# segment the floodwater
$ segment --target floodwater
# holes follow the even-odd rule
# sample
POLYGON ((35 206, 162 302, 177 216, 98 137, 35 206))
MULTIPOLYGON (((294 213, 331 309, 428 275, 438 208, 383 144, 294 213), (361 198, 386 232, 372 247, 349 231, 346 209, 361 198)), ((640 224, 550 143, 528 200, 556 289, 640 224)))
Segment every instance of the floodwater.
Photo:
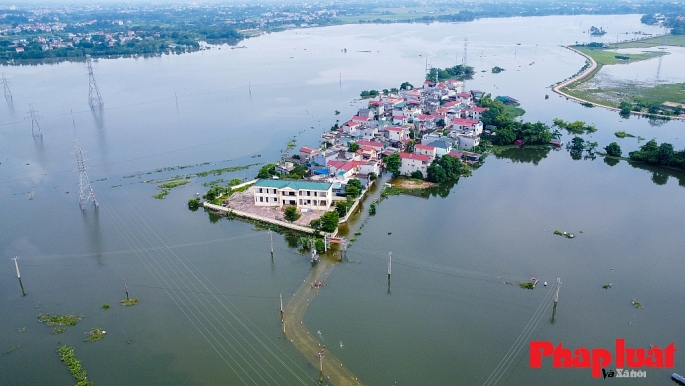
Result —
MULTIPOLYGON (((590 40, 583 30, 594 24, 614 33, 640 30, 657 34, 658 28, 639 25, 639 15, 488 19, 458 24, 353 25, 282 32, 249 39, 242 50, 223 46, 187 55, 94 61, 94 71, 106 107, 94 114, 88 107, 88 80, 84 62, 2 68, 14 96, 10 103, 0 103, 0 195, 2 202, 0 282, 0 383, 11 385, 71 384, 74 380, 56 355, 59 343, 73 346, 90 379, 99 385, 315 384, 319 373, 281 334, 279 293, 286 302, 312 270, 308 259, 292 247, 297 238, 275 236, 273 262, 269 253, 269 234, 248 223, 218 218, 187 210, 186 202, 210 180, 254 177, 259 167, 195 179, 160 200, 152 198, 159 180, 179 174, 277 160, 290 137, 310 147, 338 119, 348 119, 362 103, 355 100, 361 90, 396 87, 405 80, 420 85, 427 64, 443 68, 462 61, 468 36, 467 61, 479 71, 467 87, 519 99, 529 121, 584 120, 599 130, 586 138, 603 146, 617 140, 625 153, 641 146, 635 138, 615 139, 617 129, 683 147, 683 122, 656 123, 596 108, 588 109, 552 93, 548 86, 577 72, 585 59, 557 45, 590 40), (79 138, 99 207, 80 210, 73 140, 79 138), (85 319, 59 336, 35 319, 39 313, 83 315, 85 319), (42 137, 32 137, 30 121, 24 119, 30 105, 37 111, 42 137), (105 340, 86 344, 83 333, 97 326, 108 331, 105 340), (140 303, 132 308, 118 305, 125 296, 123 279, 140 303), (16 255, 27 295, 23 297, 13 268, 16 255), (488 70, 496 65, 507 70, 497 75, 488 70), (190 168, 157 171, 187 164, 190 168)), ((512 151, 489 157, 472 176, 440 188, 427 197, 393 196, 379 205, 377 216, 360 215, 350 230, 362 232, 306 312, 303 324, 365 384, 583 384, 591 381, 589 369, 552 369, 548 360, 540 370, 528 367, 527 342, 533 339, 564 343, 565 347, 613 347, 615 338, 625 338, 628 347, 683 345, 683 222, 685 177, 681 172, 593 160, 572 160, 567 151, 512 151), (553 325, 550 288, 558 276, 563 283, 553 325), (528 281, 533 276, 551 285, 530 291, 504 282, 528 281), (387 252, 394 253, 391 287, 387 282, 387 252), (571 240, 551 234, 555 230, 574 232, 577 238, 571 240), (630 305, 633 297, 645 306, 639 310, 630 305)), ((672 369, 648 369, 649 385, 666 382, 672 369)))

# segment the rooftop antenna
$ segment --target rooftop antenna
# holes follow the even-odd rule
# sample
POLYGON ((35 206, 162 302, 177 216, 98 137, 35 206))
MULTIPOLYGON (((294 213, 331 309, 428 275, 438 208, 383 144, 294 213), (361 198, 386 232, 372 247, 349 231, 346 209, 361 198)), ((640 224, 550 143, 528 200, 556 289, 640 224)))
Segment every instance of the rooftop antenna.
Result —
POLYGON ((87 174, 82 152, 79 141, 75 139, 75 153, 77 158, 77 162, 79 174, 79 203, 82 210, 84 210, 87 203, 92 200, 93 203, 96 208, 99 206, 87 174))
POLYGON ((94 77, 90 55, 86 55, 86 61, 88 70, 89 80, 89 104, 92 109, 99 108, 105 105, 102 99, 97 85, 94 77))
POLYGON ((34 137, 37 136, 42 137, 42 133, 40 127, 38 123, 36 112, 33 108, 32 104, 30 104, 30 111, 28 112, 29 116, 24 119, 30 119, 31 121, 32 134, 34 137))
POLYGON ((9 83, 6 79, 4 73, 2 74, 2 78, 4 89, 4 93, 6 100, 10 100, 12 99, 12 95, 11 91, 9 87, 9 83))

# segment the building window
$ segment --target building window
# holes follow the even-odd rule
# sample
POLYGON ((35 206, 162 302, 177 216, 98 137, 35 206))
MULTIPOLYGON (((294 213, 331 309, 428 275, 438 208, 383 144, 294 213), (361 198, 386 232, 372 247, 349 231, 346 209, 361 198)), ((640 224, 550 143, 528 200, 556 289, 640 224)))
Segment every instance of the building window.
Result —
POLYGON ((301 198, 299 201, 300 206, 301 205, 302 205, 303 200, 301 198))
POLYGON ((278 198, 276 197, 274 197, 273 200, 273 202, 278 202, 278 198))
POLYGON ((259 191, 257 192, 262 193, 262 188, 259 188, 259 191))
POLYGON ((263 197, 259 197, 259 202, 263 202, 264 197, 263 199, 263 197))

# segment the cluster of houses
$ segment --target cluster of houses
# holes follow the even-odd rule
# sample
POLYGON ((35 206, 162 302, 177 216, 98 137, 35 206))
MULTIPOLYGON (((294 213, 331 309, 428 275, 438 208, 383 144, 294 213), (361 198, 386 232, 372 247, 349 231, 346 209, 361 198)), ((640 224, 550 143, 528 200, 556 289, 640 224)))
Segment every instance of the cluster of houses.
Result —
POLYGON ((276 165, 276 173, 287 176, 298 164, 307 166, 310 172, 309 183, 318 184, 299 188, 301 182, 262 180, 256 184, 255 205, 295 205, 301 208, 328 209, 329 197, 342 196, 348 180, 356 177, 366 187, 374 175, 380 175, 385 157, 398 152, 401 161, 400 174, 409 175, 418 171, 426 178, 428 167, 434 159, 446 155, 462 159, 467 162, 475 162, 479 156, 468 151, 479 144, 481 134, 484 130, 480 117, 487 109, 476 106, 476 101, 484 95, 479 91, 463 92, 463 82, 454 80, 437 83, 426 81, 421 88, 400 90, 397 94, 384 95, 369 100, 368 107, 360 109, 357 114, 336 129, 322 135, 323 146, 319 148, 301 147, 297 156, 285 158, 276 165))

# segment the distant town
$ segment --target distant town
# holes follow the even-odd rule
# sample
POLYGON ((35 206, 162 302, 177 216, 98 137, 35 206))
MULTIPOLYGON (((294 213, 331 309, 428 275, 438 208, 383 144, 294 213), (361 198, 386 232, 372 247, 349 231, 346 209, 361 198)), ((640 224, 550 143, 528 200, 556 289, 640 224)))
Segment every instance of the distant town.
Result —
POLYGON ((75 4, 62 5, 8 6, 0 7, 0 59, 12 65, 27 60, 81 60, 85 55, 108 57, 141 55, 145 56, 196 51, 202 49, 200 42, 223 42, 234 44, 252 36, 289 29, 356 23, 470 22, 479 18, 494 17, 593 14, 645 14, 642 22, 646 24, 662 23, 679 33, 685 30, 685 21, 679 18, 682 14, 682 6, 678 3, 651 3, 639 4, 628 1, 604 1, 556 2, 540 1, 484 2, 476 1, 458 2, 444 1, 431 2, 431 7, 424 7, 421 2, 405 1, 389 6, 379 2, 336 1, 321 3, 274 3, 224 4, 214 3, 168 4, 75 4))

